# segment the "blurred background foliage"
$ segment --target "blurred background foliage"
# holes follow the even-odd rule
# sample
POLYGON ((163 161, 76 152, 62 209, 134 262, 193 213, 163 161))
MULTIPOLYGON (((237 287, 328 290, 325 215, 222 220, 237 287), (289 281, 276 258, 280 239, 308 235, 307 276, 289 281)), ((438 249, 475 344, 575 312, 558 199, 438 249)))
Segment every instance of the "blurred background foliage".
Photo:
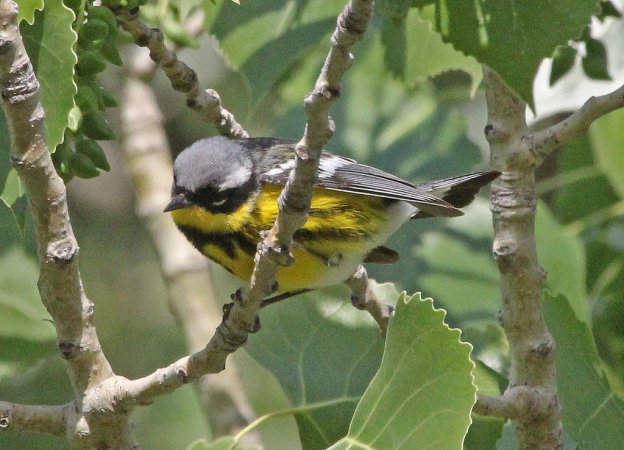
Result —
MULTIPOLYGON (((486 168, 489 155, 481 132, 487 120, 478 63, 444 43, 431 28, 438 18, 433 8, 396 10, 388 0, 382 3, 363 42, 354 47, 355 63, 343 80, 341 95, 330 111, 337 128, 327 150, 382 168, 416 183, 486 168)), ((621 148, 624 114, 616 111, 595 124, 588 135, 553 154, 539 171, 540 210, 537 223, 539 257, 548 274, 548 291, 564 303, 547 308, 547 320, 561 338, 558 369, 565 371, 576 350, 564 344, 582 338, 588 356, 598 368, 588 376, 589 384, 607 374, 606 392, 620 394, 624 376, 624 155, 621 148), (566 336, 565 329, 579 329, 579 335, 566 336)), ((237 5, 229 1, 180 0, 142 5, 143 17, 162 28, 170 41, 181 47, 178 56, 198 72, 202 85, 218 90, 224 104, 253 136, 269 135, 299 140, 305 121, 303 98, 311 89, 324 60, 341 2, 267 0, 237 5), (196 10, 203 10, 206 33, 190 35, 180 23, 196 10)), ((259 427, 266 449, 293 449, 298 445, 297 424, 304 448, 315 448, 316 437, 304 431, 342 416, 348 426, 355 404, 379 366, 383 344, 372 325, 356 311, 348 310, 348 291, 335 288, 262 311, 263 328, 235 358, 257 415, 325 400, 348 391, 346 404, 332 404, 333 410, 276 418, 259 427), (358 369, 357 384, 346 387, 340 374, 358 369), (317 338, 310 356, 295 341, 317 338), (350 363, 349 355, 369 355, 350 363), (271 361, 275 353, 288 360, 271 361), (292 380, 292 373, 299 371, 302 378, 292 380), (313 325, 306 328, 302 315, 313 325)), ((134 213, 132 188, 124 175, 123 159, 113 143, 104 146, 112 171, 92 180, 76 178, 68 184, 70 213, 81 250, 81 270, 87 294, 95 304, 98 333, 107 356, 117 374, 132 378, 143 375, 186 354, 184 339, 167 310, 164 285, 148 235, 134 213)), ((495 395, 505 388, 508 363, 505 338, 495 316, 499 307, 498 273, 491 256, 491 218, 484 194, 459 219, 414 221, 405 225, 387 244, 402 255, 397 266, 369 266, 369 276, 411 293, 420 291, 448 312, 446 322, 463 330, 462 339, 473 344, 478 389, 495 395)), ((34 229, 18 179, 8 164, 9 143, 4 118, 0 123, 0 399, 26 403, 65 403, 72 395, 61 359, 56 354, 53 328, 37 295, 34 229)), ((586 69, 588 54, 572 41, 573 63, 548 86, 549 61, 542 65, 530 96, 535 99, 536 127, 573 110, 598 89, 610 90, 624 79, 624 63, 607 51, 601 60, 592 49, 593 66, 604 64, 616 84, 603 81, 588 87, 587 77, 604 79, 605 71, 586 69), (577 99, 554 112, 542 106, 546 99, 577 99)), ((147 449, 183 449, 194 440, 211 435, 191 387, 186 387, 133 414, 139 443, 147 449)), ((183 97, 171 89, 168 80, 158 71, 152 81, 166 120, 167 133, 175 153, 215 130, 186 107, 183 97)), ((467 437, 465 448, 494 448, 503 431, 501 420, 477 418, 467 437)), ((0 435, 0 448, 64 448, 64 440, 37 435, 0 435)), ((622 43, 622 20, 616 17, 603 18, 597 37, 608 51, 622 43)), ((211 269, 221 298, 226 300, 240 283, 216 265, 211 269)), ((110 67, 98 79, 115 98, 124 79, 124 70, 110 67)), ((117 39, 122 52, 130 39, 121 31, 117 39)), ((115 130, 116 108, 108 108, 108 119, 115 130)), ((567 430, 577 442, 582 434, 567 430)), ((344 426, 334 437, 344 436, 344 426)))

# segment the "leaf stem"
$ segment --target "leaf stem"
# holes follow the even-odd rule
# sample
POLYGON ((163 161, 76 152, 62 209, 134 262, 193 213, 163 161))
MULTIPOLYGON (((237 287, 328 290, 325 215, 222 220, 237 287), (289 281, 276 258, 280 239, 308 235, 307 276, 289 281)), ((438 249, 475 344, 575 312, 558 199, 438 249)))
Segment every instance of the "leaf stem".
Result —
POLYGON ((322 402, 311 403, 304 406, 290 408, 266 414, 256 419, 239 432, 234 438, 235 443, 238 443, 243 436, 261 425, 265 422, 269 420, 281 417, 295 415, 312 411, 344 403, 358 403, 361 397, 345 397, 343 398, 335 399, 322 402))

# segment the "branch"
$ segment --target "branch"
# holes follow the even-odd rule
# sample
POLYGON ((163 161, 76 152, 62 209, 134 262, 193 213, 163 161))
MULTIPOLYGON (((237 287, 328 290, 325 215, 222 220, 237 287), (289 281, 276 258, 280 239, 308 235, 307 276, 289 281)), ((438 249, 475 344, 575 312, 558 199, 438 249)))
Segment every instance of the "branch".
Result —
POLYGON ((13 1, 0 0, 0 77, 2 103, 11 135, 11 161, 27 191, 31 209, 36 224, 38 253, 40 264, 39 290, 42 300, 53 319, 58 341, 58 349, 64 359, 77 403, 75 407, 79 415, 83 413, 91 432, 85 435, 75 427, 75 433, 68 433, 78 445, 90 445, 102 441, 117 449, 133 448, 132 425, 127 416, 120 417, 111 427, 98 420, 100 412, 88 408, 85 403, 102 381, 114 374, 101 349, 93 321, 93 305, 84 293, 78 267, 78 247, 68 216, 65 186, 56 173, 44 137, 44 122, 45 114, 39 99, 39 84, 25 49, 16 22, 18 7, 13 1))
POLYGON ((558 402, 554 360, 554 342, 546 327, 542 311, 545 271, 538 265, 535 238, 535 220, 536 204, 533 154, 524 146, 521 138, 526 132, 525 112, 526 106, 504 83, 494 71, 484 67, 484 77, 488 110, 488 124, 485 129, 490 146, 492 167, 502 170, 502 176, 492 183, 492 210, 494 217, 494 234, 493 251, 501 276, 501 294, 503 301, 499 317, 508 339, 511 357, 510 384, 503 398, 486 400, 482 397, 476 412, 494 411, 498 415, 512 417, 518 440, 521 449, 545 448, 554 449, 562 448, 561 408, 558 402), (525 404, 542 405, 544 410, 537 414, 534 407, 526 408, 525 404))
POLYGON ((314 90, 305 100, 309 118, 304 137, 297 147, 297 165, 280 197, 280 212, 275 225, 260 245, 255 258, 255 267, 250 286, 237 292, 237 299, 226 312, 215 334, 205 348, 149 375, 126 383, 127 391, 119 397, 121 402, 149 403, 157 396, 165 394, 206 373, 214 373, 224 369, 227 356, 245 343, 249 333, 257 331, 259 326, 257 314, 264 298, 274 290, 274 275, 278 264, 286 264, 291 258, 289 250, 292 235, 306 220, 321 151, 330 136, 333 127, 328 116, 328 107, 340 90, 339 79, 349 66, 352 58, 348 48, 362 37, 372 13, 372 1, 352 0, 345 8, 338 19, 338 26, 332 37, 332 46, 314 90))
MULTIPOLYGON (((306 99, 308 122, 304 136, 297 147, 297 165, 279 199, 280 211, 276 224, 258 248, 254 273, 249 289, 242 290, 205 348, 141 379, 131 381, 114 374, 100 347, 93 321, 93 305, 84 294, 78 268, 78 249, 67 212, 65 185, 56 173, 44 140, 43 129, 44 113, 38 97, 38 83, 23 45, 16 22, 17 7, 12 1, 0 0, 0 82, 3 104, 12 139, 12 162, 26 188, 37 227, 38 249, 41 262, 39 285, 42 299, 53 319, 57 332, 60 352, 65 360, 76 399, 65 418, 66 435, 72 446, 125 449, 136 448, 129 415, 136 404, 150 404, 154 397, 167 393, 206 373, 216 373, 224 370, 226 357, 245 343, 249 333, 258 330, 257 313, 263 300, 274 287, 273 279, 277 265, 287 263, 291 257, 289 251, 292 235, 306 220, 321 151, 332 133, 333 125, 327 114, 331 102, 340 92, 339 79, 351 63, 350 46, 362 37, 372 14, 373 0, 352 0, 345 8, 338 19, 338 26, 332 38, 332 46, 314 90, 306 99)), ((206 102, 212 106, 211 113, 221 126, 220 131, 234 135, 245 134, 213 97, 206 102)), ((167 54, 162 45, 162 35, 148 31, 143 44, 149 47, 154 59, 167 54)), ((166 69, 186 67, 173 56, 160 61, 166 69)), ((190 84, 189 95, 199 96, 196 79, 190 84)), ((143 26, 130 19, 128 23, 122 21, 125 27, 143 26)))
POLYGON ((585 135, 593 122, 608 113, 620 108, 624 107, 624 85, 611 93, 596 97, 591 97, 582 107, 560 122, 543 130, 525 135, 523 139, 525 150, 531 152, 535 160, 535 166, 540 165, 547 156, 554 150, 562 145, 570 142, 585 135))
POLYGON ((360 265, 356 271, 349 280, 345 283, 352 291, 352 295, 351 300, 353 305, 358 309, 367 311, 379 325, 383 338, 387 333, 389 322, 394 310, 392 306, 386 304, 377 298, 369 283, 367 272, 364 266, 360 265))
MULTIPOLYGON (((318 155, 333 133, 334 125, 328 114, 330 102, 340 94, 340 79, 352 62, 353 57, 349 52, 350 47, 362 37, 372 14, 372 5, 367 12, 369 1, 358 0, 348 5, 338 19, 337 29, 332 37, 332 46, 314 90, 305 100, 308 117, 308 125, 304 136, 297 146, 297 167, 301 167, 298 177, 303 183, 289 184, 280 197, 280 214, 272 231, 257 255, 265 255, 266 267, 258 267, 257 260, 255 266, 257 270, 253 279, 267 279, 264 288, 253 283, 250 289, 264 298, 275 290, 273 279, 277 265, 289 265, 293 261, 289 251, 292 234, 306 222, 311 196, 310 186, 314 184, 318 167, 318 155), (315 130, 310 135, 307 129, 311 126, 315 130), (287 198, 285 192, 291 192, 287 198)), ((162 33, 157 29, 150 29, 138 19, 138 8, 131 10, 118 6, 110 5, 111 10, 116 14, 123 27, 131 33, 137 45, 149 47, 151 59, 160 64, 176 89, 187 94, 187 104, 202 113, 205 119, 214 124, 222 135, 230 137, 248 137, 246 133, 229 112, 221 107, 218 94, 210 89, 204 93, 208 98, 199 99, 194 97, 200 90, 195 72, 177 58, 176 54, 164 46, 162 33)), ((358 307, 367 310, 380 325, 384 335, 387 328, 387 322, 392 312, 388 307, 377 300, 369 302, 364 306, 366 295, 361 291, 358 307)))
POLYGON ((214 124, 220 134, 232 138, 248 137, 248 134, 229 111, 222 107, 220 98, 217 92, 211 89, 203 90, 200 85, 196 73, 184 63, 179 60, 174 52, 169 50, 164 44, 164 37, 161 31, 157 29, 152 29, 139 20, 139 8, 129 9, 118 4, 112 4, 104 0, 103 4, 111 9, 115 13, 123 28, 131 34, 136 44, 149 49, 150 56, 163 70, 171 82, 173 88, 186 95, 186 101, 188 106, 201 114, 205 121, 214 124))
MULTIPOLYGON (((128 65, 127 80, 123 90, 120 115, 121 146, 126 158, 126 166, 135 191, 137 203, 137 213, 150 233, 166 283, 170 309, 184 332, 190 351, 196 351, 202 348, 212 335, 221 318, 222 312, 216 301, 207 261, 183 237, 168 216, 162 214, 162 207, 170 198, 171 176, 155 176, 155 174, 172 174, 171 154, 163 127, 162 115, 156 103, 152 89, 143 81, 145 71, 151 72, 151 64, 142 64, 147 54, 134 51, 128 65)), ((202 377, 197 386, 200 403, 208 420, 211 431, 215 437, 235 434, 247 425, 252 414, 235 366, 232 361, 223 372, 202 377)))
POLYGON ((505 393, 496 397, 489 396, 478 393, 476 403, 472 412, 485 416, 500 417, 515 420, 519 420, 525 417, 531 417, 537 419, 544 417, 550 414, 553 403, 553 397, 551 392, 537 388, 532 388, 525 386, 515 386, 507 389, 505 393))
POLYGON ((258 248, 255 259, 255 264, 250 286, 242 292, 241 302, 235 302, 233 309, 245 311, 241 325, 252 330, 262 299, 277 289, 274 276, 278 265, 289 265, 292 261, 290 250, 293 235, 306 221, 317 176, 319 160, 322 150, 334 131, 333 121, 329 117, 329 108, 333 100, 340 95, 340 79, 354 59, 350 52, 351 46, 362 38, 373 12, 373 0, 351 0, 345 7, 337 19, 337 27, 331 38, 332 45, 314 89, 305 99, 305 103, 308 120, 303 137, 296 146, 296 163, 287 183, 278 200, 279 214, 273 227, 258 248))
POLYGON ((6 431, 19 432, 27 431, 28 432, 41 433, 58 436, 64 436, 66 432, 66 427, 65 418, 68 413, 74 406, 73 402, 65 405, 52 406, 44 405, 25 405, 0 401, 0 432, 6 431))

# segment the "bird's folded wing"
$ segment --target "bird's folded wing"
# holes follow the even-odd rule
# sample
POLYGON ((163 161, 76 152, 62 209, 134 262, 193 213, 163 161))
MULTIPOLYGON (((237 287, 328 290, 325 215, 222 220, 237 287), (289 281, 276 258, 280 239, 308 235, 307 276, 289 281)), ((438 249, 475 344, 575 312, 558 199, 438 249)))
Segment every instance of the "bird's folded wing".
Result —
POLYGON ((433 190, 422 189, 400 178, 375 168, 368 166, 351 162, 347 164, 336 167, 332 174, 319 172, 318 186, 332 190, 373 196, 409 202, 420 210, 436 216, 446 216, 450 217, 462 215, 462 212, 446 201, 433 194, 433 190))

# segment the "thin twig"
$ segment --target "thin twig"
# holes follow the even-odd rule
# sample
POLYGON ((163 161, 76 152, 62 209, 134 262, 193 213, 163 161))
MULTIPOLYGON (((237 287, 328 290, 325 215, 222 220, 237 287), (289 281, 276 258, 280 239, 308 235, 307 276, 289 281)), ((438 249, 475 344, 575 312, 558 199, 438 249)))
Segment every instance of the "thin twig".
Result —
POLYGON ((0 401, 0 432, 6 431, 19 432, 41 433, 58 436, 64 436, 66 432, 66 428, 65 415, 69 413, 74 406, 73 402, 69 404, 52 406, 46 405, 26 405, 0 401))
POLYGON ((244 129, 235 119, 232 113, 222 107, 220 98, 217 92, 211 89, 204 90, 200 85, 196 73, 183 62, 178 59, 176 54, 164 45, 164 36, 160 30, 150 28, 139 19, 139 8, 129 9, 118 4, 109 6, 105 0, 103 4, 111 9, 115 13, 123 28, 131 34, 136 44, 149 49, 150 56, 163 70, 170 81, 174 89, 185 94, 187 105, 194 110, 200 113, 207 122, 214 124, 221 135, 233 138, 249 137, 244 129))
POLYGON ((335 130, 333 122, 329 117, 329 108, 332 102, 340 93, 340 79, 352 63, 351 46, 363 37, 373 11, 373 2, 369 0, 351 0, 338 17, 337 27, 332 37, 332 45, 314 89, 305 99, 305 103, 308 119, 304 135, 296 147, 296 163, 287 183, 279 198, 279 214, 273 227, 260 245, 256 254, 254 269, 250 285, 243 290, 240 305, 251 305, 245 324, 250 327, 256 316, 256 312, 264 298, 277 288, 274 281, 275 273, 279 265, 289 265, 292 261, 290 249, 293 234, 306 222, 313 192, 313 187, 317 177, 319 159, 323 148, 335 130))
POLYGON ((210 373, 222 370, 227 356, 246 342, 248 334, 258 330, 257 313, 264 299, 275 289, 274 280, 275 271, 279 265, 287 263, 291 257, 289 251, 292 235, 306 220, 321 151, 333 129, 328 114, 329 104, 340 92, 339 79, 351 63, 352 57, 349 51, 350 46, 362 37, 372 14, 372 1, 353 0, 345 7, 338 20, 338 26, 332 38, 332 46, 314 90, 305 100, 309 118, 304 137, 297 147, 297 165, 280 197, 280 212, 275 225, 261 244, 256 254, 254 271, 250 285, 238 293, 238 299, 228 311, 214 336, 203 350, 180 360, 141 379, 129 381, 126 399, 130 398, 141 403, 150 401, 156 396, 170 391, 205 373, 210 373))
POLYGON ((586 134, 590 126, 594 121, 612 111, 624 107, 624 85, 610 93, 600 96, 592 97, 586 101, 582 107, 560 122, 545 129, 532 133, 525 134, 522 138, 523 151, 528 151, 534 156, 534 166, 540 165, 543 161, 553 150, 586 134))
MULTIPOLYGON (((288 260, 292 234, 306 219, 321 150, 331 134, 333 126, 328 116, 329 104, 340 92, 339 79, 351 63, 350 46, 362 37, 372 13, 372 0, 352 0, 339 16, 337 28, 332 38, 332 47, 313 92, 305 99, 309 119, 305 134, 297 148, 297 166, 280 198, 280 213, 276 225, 259 247, 252 282, 230 309, 205 348, 137 380, 129 380, 114 374, 100 347, 93 322, 93 306, 84 294, 78 268, 78 247, 72 231, 67 209, 65 186, 56 173, 43 137, 43 112, 38 95, 38 85, 16 24, 17 8, 13 1, 0 0, 0 82, 4 107, 13 143, 12 161, 27 190, 37 225, 38 246, 41 263, 40 289, 42 298, 53 318, 59 340, 59 350, 66 361, 76 399, 65 418, 66 435, 72 446, 126 449, 137 448, 128 414, 136 405, 151 403, 155 397, 171 391, 205 374, 224 370, 226 357, 246 342, 248 334, 258 330, 257 313, 263 300, 273 287, 273 277, 278 264, 288 260)), ((223 133, 241 136, 245 133, 230 121, 219 106, 217 117, 223 133)), ((172 57, 162 64, 169 69, 182 63, 172 57)), ((157 53, 163 49, 156 45, 151 51, 157 53)), ((153 39, 148 37, 143 43, 149 46, 153 39)), ((157 33, 154 42, 162 42, 157 33)), ((192 86, 191 91, 197 91, 196 82, 192 86)))
POLYGON ((368 275, 364 266, 359 266, 357 270, 345 284, 352 290, 352 295, 351 299, 352 303, 356 308, 367 311, 378 324, 382 334, 385 337, 387 333, 389 322, 394 310, 392 306, 386 304, 377 298, 369 283, 368 275))
POLYGON ((477 401, 473 409, 475 413, 486 416, 500 417, 514 420, 529 416, 539 420, 539 418, 550 412, 549 407, 549 402, 553 395, 549 392, 545 392, 538 388, 531 388, 527 386, 516 386, 508 388, 505 393, 499 396, 492 397, 479 393, 477 395, 477 401))
MULTIPOLYGON (((163 119, 152 90, 144 81, 144 68, 150 70, 149 65, 140 61, 145 54, 135 50, 127 67, 127 79, 123 90, 120 115, 121 147, 126 157, 126 166, 134 187, 137 203, 137 213, 146 225, 156 249, 160 266, 167 285, 170 309, 184 331, 190 352, 202 348, 212 335, 221 318, 221 308, 217 305, 207 260, 190 245, 178 231, 169 217, 163 214, 162 210, 170 195, 172 166, 171 155, 163 125, 163 119)), ((232 361, 223 372, 202 377, 197 384, 199 400, 209 423, 212 434, 216 437, 235 434, 249 423, 252 413, 238 375, 235 365, 232 361)), ((251 434, 246 437, 251 439, 258 436, 251 434)), ((252 444, 248 439, 247 445, 252 444)))

